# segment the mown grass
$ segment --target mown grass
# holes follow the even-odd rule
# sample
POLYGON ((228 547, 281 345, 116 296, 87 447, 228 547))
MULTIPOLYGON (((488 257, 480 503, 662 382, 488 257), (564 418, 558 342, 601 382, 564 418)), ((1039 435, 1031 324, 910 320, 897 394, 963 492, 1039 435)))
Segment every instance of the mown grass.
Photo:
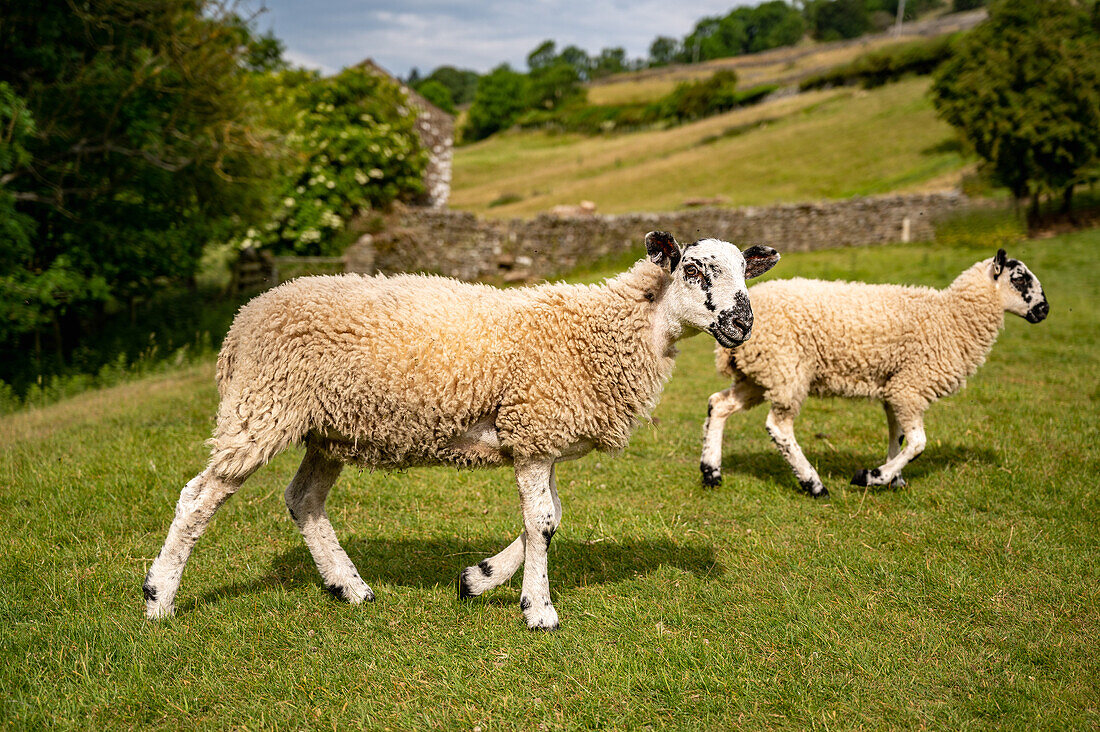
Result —
POLYGON ((907 80, 871 91, 837 90, 802 94, 734 111, 675 128, 601 137, 533 132, 504 134, 456 150, 451 205, 496 218, 534 215, 553 206, 592 200, 602 213, 677 209, 689 198, 723 196, 733 205, 760 205, 956 186, 969 161, 960 151, 950 126, 938 119, 926 95, 927 78, 907 80), (512 202, 489 207, 507 194, 512 202))
MULTIPOLYGON (((1052 304, 1052 316, 1037 326, 1012 317, 986 364, 962 394, 936 404, 927 415, 928 449, 907 471, 910 487, 901 491, 853 489, 846 484, 855 469, 879 462, 886 444, 882 409, 869 403, 811 399, 798 425, 803 446, 833 494, 827 502, 805 498, 764 433, 762 409, 729 420, 721 489, 702 489, 696 468, 706 397, 724 384, 714 371, 709 339, 689 339, 652 425, 641 428, 623 456, 593 455, 558 468, 565 518, 551 550, 550 583, 564 624, 557 634, 530 634, 518 611, 518 578, 480 600, 459 603, 452 582, 459 569, 503 547, 519 530, 518 503, 509 472, 432 469, 398 473, 345 471, 329 500, 332 522, 380 601, 360 608, 337 603, 325 593, 281 500, 301 452, 290 450, 254 476, 218 516, 187 567, 174 620, 151 624, 143 619, 142 574, 162 543, 181 485, 201 469, 216 402, 210 362, 0 419, 0 719, 7 727, 496 729, 529 728, 1088 728, 1100 725, 1100 497, 1098 293, 1100 230, 1011 246, 1042 280, 1052 304)), ((909 245, 788 255, 774 273, 944 285, 968 264, 993 253, 985 247, 909 245)), ((577 277, 594 280, 623 264, 612 262, 577 277)))

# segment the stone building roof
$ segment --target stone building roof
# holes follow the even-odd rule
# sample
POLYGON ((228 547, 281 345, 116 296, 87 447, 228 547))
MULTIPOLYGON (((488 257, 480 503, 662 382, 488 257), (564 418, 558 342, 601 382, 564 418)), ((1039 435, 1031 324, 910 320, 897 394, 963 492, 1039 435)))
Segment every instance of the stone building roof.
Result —
POLYGON ((368 57, 357 66, 376 74, 383 75, 396 83, 406 94, 411 104, 417 108, 418 115, 415 127, 423 146, 429 152, 429 161, 424 174, 425 193, 417 203, 432 208, 443 208, 449 198, 453 153, 454 129, 454 117, 436 106, 402 82, 368 57))

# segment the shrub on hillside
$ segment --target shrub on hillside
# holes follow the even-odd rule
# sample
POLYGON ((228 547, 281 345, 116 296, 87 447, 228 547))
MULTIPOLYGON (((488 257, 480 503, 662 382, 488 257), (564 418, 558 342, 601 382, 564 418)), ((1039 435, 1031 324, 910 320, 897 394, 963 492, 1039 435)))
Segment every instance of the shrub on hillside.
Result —
POLYGON ((800 84, 801 91, 847 85, 859 84, 865 88, 874 88, 912 74, 921 75, 930 74, 949 57, 957 35, 951 35, 899 44, 865 53, 851 62, 806 78, 800 84))
POLYGON ((271 112, 277 123, 289 127, 287 138, 294 151, 278 197, 266 223, 247 232, 241 246, 265 247, 274 251, 304 255, 332 255, 341 253, 346 222, 370 209, 384 208, 396 200, 408 200, 423 192, 422 175, 428 159, 414 128, 416 113, 397 84, 368 70, 352 67, 333 77, 321 78, 309 72, 284 72, 267 78, 264 93, 269 99, 284 99, 282 109, 271 112))

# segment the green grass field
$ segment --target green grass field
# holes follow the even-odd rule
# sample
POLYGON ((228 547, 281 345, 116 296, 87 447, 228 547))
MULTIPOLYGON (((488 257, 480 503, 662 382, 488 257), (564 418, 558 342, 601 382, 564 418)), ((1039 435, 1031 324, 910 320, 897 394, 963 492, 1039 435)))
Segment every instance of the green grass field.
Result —
POLYGON ((961 153, 953 130, 938 118, 926 95, 929 79, 918 77, 870 91, 848 89, 800 94, 668 129, 596 137, 538 132, 510 132, 455 150, 451 206, 491 217, 527 217, 557 205, 592 200, 601 213, 676 210, 689 198, 722 196, 736 206, 826 199, 904 191, 943 189, 956 186, 970 161, 961 153), (513 199, 512 203, 493 205, 496 201, 513 199))
MULTIPOLYGON (((328 504, 333 523, 379 602, 352 608, 326 594, 281 499, 302 453, 290 450, 254 476, 215 519, 186 569, 174 619, 154 624, 143 620, 142 577, 164 538, 181 486, 203 467, 216 401, 211 362, 0 418, 0 723, 9 728, 352 728, 391 729, 729 728, 1080 729, 1100 726, 1100 466, 1099 230, 1012 246, 1041 278, 1053 307, 1049 320, 1034 326, 1012 316, 986 364, 960 395, 937 404, 927 413, 928 449, 906 472, 909 489, 867 491, 846 485, 855 469, 878 463, 885 452, 885 419, 871 403, 811 400, 797 426, 804 449, 833 495, 818 503, 803 495, 763 430, 763 409, 729 419, 721 489, 702 489, 696 466, 707 396, 724 385, 713 369, 711 339, 689 339, 652 425, 643 426, 622 456, 593 455, 558 468, 565 516, 550 553, 550 582, 563 627, 552 635, 527 632, 518 605, 519 579, 473 602, 457 602, 452 581, 460 569, 503 547, 520 528, 517 497, 509 471, 344 472, 328 504)), ((912 245, 788 255, 773 274, 941 284, 993 250, 912 245)), ((599 279, 627 262, 587 269, 578 279, 599 279)))

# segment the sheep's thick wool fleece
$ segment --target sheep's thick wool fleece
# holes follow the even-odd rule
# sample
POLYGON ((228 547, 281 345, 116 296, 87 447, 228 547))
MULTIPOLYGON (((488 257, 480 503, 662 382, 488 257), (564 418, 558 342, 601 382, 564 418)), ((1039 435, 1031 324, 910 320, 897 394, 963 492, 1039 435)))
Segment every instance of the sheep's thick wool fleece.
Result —
POLYGON ((749 288, 755 319, 752 338, 734 351, 718 348, 717 369, 735 380, 747 377, 762 386, 769 401, 794 388, 797 402, 808 394, 882 398, 897 396, 929 402, 959 390, 983 362, 1004 323, 1004 310, 995 282, 989 277, 990 260, 973 265, 944 290, 919 287, 796 279, 771 281, 749 288))
POLYGON ((404 466, 444 462, 470 466, 502 463, 500 452, 456 451, 453 443, 476 423, 491 420, 504 452, 514 457, 557 456, 568 446, 586 439, 602 450, 621 451, 638 419, 650 413, 674 364, 670 353, 656 353, 653 335, 653 302, 667 283, 667 274, 644 259, 627 272, 598 286, 550 285, 504 290, 437 277, 408 275, 367 277, 356 275, 309 277, 292 281, 255 298, 238 313, 218 359, 217 379, 221 398, 211 463, 222 476, 241 475, 292 443, 307 438, 343 460, 369 466, 404 466))

